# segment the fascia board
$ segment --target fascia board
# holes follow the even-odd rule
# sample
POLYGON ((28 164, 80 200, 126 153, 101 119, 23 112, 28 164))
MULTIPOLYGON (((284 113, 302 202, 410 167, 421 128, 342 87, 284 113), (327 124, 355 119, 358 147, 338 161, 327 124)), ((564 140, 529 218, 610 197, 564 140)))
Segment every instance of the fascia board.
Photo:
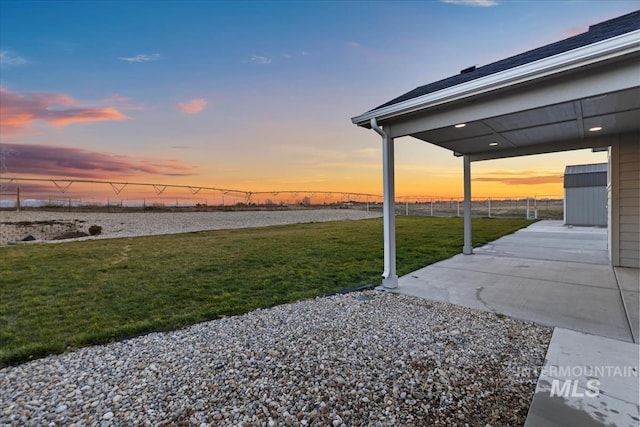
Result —
POLYGON ((493 74, 405 101, 365 113, 352 119, 353 124, 368 127, 371 118, 382 120, 478 95, 495 90, 543 78, 589 65, 595 63, 640 51, 640 29, 628 33, 565 52, 493 74))

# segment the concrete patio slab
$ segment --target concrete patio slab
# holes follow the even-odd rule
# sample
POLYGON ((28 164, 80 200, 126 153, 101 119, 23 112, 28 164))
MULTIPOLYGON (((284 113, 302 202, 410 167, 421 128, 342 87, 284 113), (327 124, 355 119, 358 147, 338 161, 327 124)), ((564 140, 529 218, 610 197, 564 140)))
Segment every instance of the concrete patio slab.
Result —
POLYGON ((514 318, 632 342, 637 338, 638 308, 637 269, 620 269, 618 275, 608 263, 607 230, 600 227, 566 227, 559 221, 541 221, 474 250, 473 256, 460 254, 411 273, 400 278, 397 292, 487 311, 498 312, 514 318), (623 284, 619 287, 618 278, 622 278, 623 284))
POLYGON ((593 264, 609 265, 607 242, 607 229, 600 227, 580 227, 564 226, 562 221, 542 221, 482 247, 474 249, 474 254, 491 254, 501 256, 509 256, 522 258, 559 261, 579 262, 593 264))
POLYGON ((612 339, 585 334, 560 328, 555 328, 545 362, 540 372, 535 394, 524 427, 599 426, 636 427, 640 425, 639 386, 638 368, 639 364, 639 348, 637 344, 627 343, 612 339))
POLYGON ((640 269, 619 267, 614 267, 615 274, 624 298, 624 301, 634 337, 634 342, 638 343, 640 336, 640 269))
POLYGON ((504 314, 511 317, 550 326, 559 326, 575 330, 628 341, 632 340, 619 291, 611 267, 549 261, 543 262, 538 261, 530 262, 526 259, 458 255, 450 259, 422 269, 400 278, 398 293, 504 314), (559 281, 563 277, 569 278, 565 282, 559 281))
POLYGON ((639 270, 631 268, 614 268, 609 265, 606 228, 592 227, 566 227, 559 221, 540 221, 522 230, 475 249, 473 255, 459 255, 413 272, 400 278, 396 292, 502 314, 555 328, 525 427, 594 426, 640 426, 638 381, 640 285, 639 270), (623 369, 623 375, 610 372, 617 367, 623 369), (594 374, 586 369, 590 368, 601 368, 594 374))

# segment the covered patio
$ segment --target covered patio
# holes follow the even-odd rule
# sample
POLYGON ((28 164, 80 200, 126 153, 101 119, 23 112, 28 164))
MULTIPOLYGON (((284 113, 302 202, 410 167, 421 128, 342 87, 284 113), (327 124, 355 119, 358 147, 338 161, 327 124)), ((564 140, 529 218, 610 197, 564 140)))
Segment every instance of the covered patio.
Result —
POLYGON ((354 124, 374 130, 382 139, 384 204, 384 256, 383 289, 474 308, 554 327, 554 332, 527 419, 526 427, 581 425, 637 426, 640 419, 640 403, 638 399, 640 260, 640 10, 590 27, 588 32, 478 68, 472 66, 451 77, 418 88, 351 119, 354 124), (566 227, 559 221, 543 221, 479 248, 472 248, 471 211, 472 162, 587 148, 608 151, 608 228, 566 227), (461 159, 464 182, 464 246, 461 254, 398 278, 396 271, 394 152, 395 139, 408 136, 448 149, 461 159), (628 368, 622 375, 588 374, 589 369, 628 368), (557 393, 560 384, 573 386, 562 394, 557 393), (595 380, 599 388, 592 389, 595 380))
POLYGON ((449 78, 419 87, 353 119, 353 124, 373 130, 381 136, 383 149, 384 226, 384 261, 383 286, 391 290, 398 286, 395 259, 395 222, 394 145, 397 138, 408 136, 448 149, 461 158, 464 178, 464 254, 472 255, 471 224, 471 190, 472 163, 477 161, 582 149, 608 149, 610 154, 608 254, 610 265, 640 268, 639 234, 640 147, 640 11, 590 26, 588 32, 481 67, 471 67, 449 78))

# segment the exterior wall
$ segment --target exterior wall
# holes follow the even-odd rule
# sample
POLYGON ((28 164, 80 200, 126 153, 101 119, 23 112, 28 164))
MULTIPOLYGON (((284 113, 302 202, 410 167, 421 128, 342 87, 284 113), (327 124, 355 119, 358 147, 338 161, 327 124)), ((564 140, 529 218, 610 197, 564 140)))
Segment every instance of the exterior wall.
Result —
POLYGON ((610 183, 609 188, 611 228, 610 233, 610 251, 612 265, 617 266, 640 268, 640 133, 621 134, 618 142, 612 145, 610 155, 610 183))
POLYGON ((587 226, 607 226, 607 186, 598 186, 596 187, 577 187, 565 189, 565 212, 564 216, 566 225, 587 226))

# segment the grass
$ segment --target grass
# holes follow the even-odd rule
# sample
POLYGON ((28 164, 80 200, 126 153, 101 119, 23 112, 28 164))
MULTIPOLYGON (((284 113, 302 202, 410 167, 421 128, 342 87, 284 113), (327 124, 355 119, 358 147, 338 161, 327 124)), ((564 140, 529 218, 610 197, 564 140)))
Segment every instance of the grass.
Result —
MULTIPOLYGON (((86 345, 104 343, 152 331, 175 329, 198 322, 321 295, 365 283, 379 284, 383 255, 381 219, 374 219, 191 233, 186 234, 4 247, 0 249, 0 367, 86 345)), ((461 252, 463 225, 460 218, 397 217, 397 265, 401 275, 461 252)), ((473 219, 473 245, 483 244, 530 224, 525 219, 473 219)))

